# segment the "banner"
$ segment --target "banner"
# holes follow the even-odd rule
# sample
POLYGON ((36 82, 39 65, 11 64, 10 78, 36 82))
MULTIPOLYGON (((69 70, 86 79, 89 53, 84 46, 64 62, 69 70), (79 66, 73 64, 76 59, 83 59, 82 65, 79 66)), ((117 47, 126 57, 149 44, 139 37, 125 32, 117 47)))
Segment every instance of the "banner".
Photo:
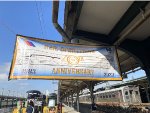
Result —
POLYGON ((114 46, 90 46, 84 45, 68 44, 46 40, 21 36, 18 35, 16 41, 16 45, 13 59, 10 71, 9 79, 49 79, 64 80, 62 79, 75 80, 122 80, 122 78, 120 74, 120 69, 118 64, 118 60, 116 50, 114 46))

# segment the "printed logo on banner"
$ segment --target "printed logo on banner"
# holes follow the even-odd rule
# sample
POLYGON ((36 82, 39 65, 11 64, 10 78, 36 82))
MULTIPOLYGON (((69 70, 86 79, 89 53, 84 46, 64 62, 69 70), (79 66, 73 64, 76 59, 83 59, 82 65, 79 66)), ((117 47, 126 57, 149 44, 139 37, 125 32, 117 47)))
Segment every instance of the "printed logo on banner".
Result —
POLYGON ((33 43, 33 42, 26 40, 24 40, 26 44, 26 45, 34 47, 36 47, 33 43))
POLYGON ((63 60, 67 62, 69 66, 70 65, 76 65, 80 63, 82 60, 83 62, 83 57, 81 56, 70 55, 66 55, 63 60))

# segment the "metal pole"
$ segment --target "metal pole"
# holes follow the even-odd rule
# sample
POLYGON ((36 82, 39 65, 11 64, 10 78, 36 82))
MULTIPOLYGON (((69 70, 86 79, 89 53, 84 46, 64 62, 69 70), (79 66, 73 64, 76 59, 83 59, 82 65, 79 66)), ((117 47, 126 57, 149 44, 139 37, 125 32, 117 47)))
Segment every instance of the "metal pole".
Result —
POLYGON ((53 7, 52 16, 52 20, 53 24, 57 30, 62 36, 64 41, 67 43, 71 42, 70 41, 70 38, 69 37, 62 27, 58 24, 58 17, 59 5, 59 1, 53 1, 53 7))
POLYGON ((10 90, 8 90, 8 97, 10 93, 10 90))
POLYGON ((60 102, 60 84, 61 84, 59 80, 58 84, 57 97, 57 104, 61 103, 60 102))
POLYGON ((150 87, 150 66, 147 66, 150 64, 146 64, 144 65, 148 65, 141 68, 145 71, 147 78, 148 84, 150 87))
POLYGON ((2 104, 3 94, 4 88, 2 88, 2 92, 0 100, 0 108, 2 108, 2 104))
POLYGON ((79 113, 79 89, 77 87, 77 110, 79 113))
POLYGON ((13 106, 14 101, 14 95, 15 91, 13 91, 13 95, 12 102, 12 108, 14 105, 13 106))
POLYGON ((70 94, 68 97, 68 105, 70 108, 70 94))
POLYGON ((146 85, 144 86, 146 94, 146 96, 149 104, 150 101, 148 89, 148 85, 146 85))
POLYGON ((67 106, 67 96, 65 99, 65 103, 67 106))
POLYGON ((94 91, 94 85, 92 81, 91 81, 89 85, 90 92, 91 100, 91 112, 94 110, 96 110, 95 101, 94 102, 95 98, 93 93, 94 93, 93 89, 94 91))
POLYGON ((69 97, 68 95, 67 100, 68 102, 67 103, 69 107, 69 97))
POLYGON ((73 107, 73 93, 71 93, 71 107, 73 107))
POLYGON ((2 95, 3 97, 4 88, 2 88, 2 95))
POLYGON ((8 90, 7 102, 7 108, 8 106, 8 101, 10 90, 8 90))

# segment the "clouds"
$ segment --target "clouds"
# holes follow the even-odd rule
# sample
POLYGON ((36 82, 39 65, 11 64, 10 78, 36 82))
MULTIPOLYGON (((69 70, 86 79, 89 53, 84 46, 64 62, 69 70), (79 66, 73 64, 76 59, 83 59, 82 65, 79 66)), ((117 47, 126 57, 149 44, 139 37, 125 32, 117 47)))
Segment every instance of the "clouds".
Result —
POLYGON ((12 80, 8 81, 9 72, 10 68, 10 63, 6 63, 2 65, 0 65, 0 90, 3 89, 5 89, 4 94, 7 95, 8 95, 8 90, 12 91, 11 92, 10 96, 11 95, 14 95, 12 93, 13 91, 18 92, 18 90, 24 90, 25 93, 25 90, 29 85, 30 84, 25 81, 21 80, 12 80))
POLYGON ((0 81, 6 81, 8 78, 8 76, 10 68, 10 63, 6 63, 2 65, 0 65, 0 81))
POLYGON ((30 84, 28 83, 21 82, 20 84, 19 82, 19 86, 28 86, 30 84))
POLYGON ((45 80, 33 80, 29 79, 31 80, 24 79, 12 80, 8 81, 9 72, 10 68, 10 63, 6 63, 2 65, 0 65, 0 94, 3 88, 4 90, 4 95, 8 95, 8 90, 10 90, 11 93, 9 95, 15 95, 20 94, 25 95, 26 93, 26 91, 31 90, 38 90, 42 92, 44 92, 47 88, 50 92, 54 92, 55 88, 56 90, 58 86, 57 81, 51 80, 53 81, 45 80), (14 94, 12 93, 15 92, 14 94))
POLYGON ((1 73, 0 76, 0 80, 7 80, 8 76, 6 73, 1 73))
POLYGON ((4 65, 0 65, 0 83, 2 83, 8 86, 12 84, 20 87, 25 87, 29 85, 29 83, 24 82, 26 81, 20 80, 14 80, 8 81, 8 79, 10 67, 11 64, 9 63, 5 63, 4 65))
POLYGON ((4 72, 9 71, 10 67, 10 63, 8 62, 6 63, 5 63, 2 65, 0 65, 0 69, 3 69, 1 70, 0 71, 0 73, 6 71, 4 72))

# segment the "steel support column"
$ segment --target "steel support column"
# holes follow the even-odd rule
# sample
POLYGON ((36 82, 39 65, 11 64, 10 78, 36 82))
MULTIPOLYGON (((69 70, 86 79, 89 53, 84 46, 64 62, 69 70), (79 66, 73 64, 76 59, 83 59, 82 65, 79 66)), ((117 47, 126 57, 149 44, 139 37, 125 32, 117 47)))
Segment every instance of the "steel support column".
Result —
POLYGON ((67 97, 64 99, 66 100, 65 103, 67 106, 67 97))
POLYGON ((12 108, 13 106, 14 98, 12 98, 12 108))
POLYGON ((93 92, 94 94, 94 84, 92 80, 89 84, 90 95, 91 99, 91 112, 94 110, 96 110, 95 102, 95 98, 93 92))
POLYGON ((70 96, 69 94, 69 107, 71 107, 70 96))
POLYGON ((0 110, 1 108, 2 102, 2 98, 0 98, 0 110))
POLYGON ((67 104, 69 107, 69 95, 67 98, 67 104))
POLYGON ((71 93, 71 107, 75 107, 73 105, 73 93, 71 93))
POLYGON ((148 103, 150 102, 150 99, 148 89, 148 84, 147 84, 143 86, 145 90, 148 103))
POLYGON ((150 67, 148 66, 144 66, 142 69, 145 71, 149 85, 150 87, 150 67))
POLYGON ((77 101, 76 99, 77 103, 77 110, 79 113, 79 89, 77 87, 77 99, 76 97, 77 101))
POLYGON ((90 91, 91 103, 92 104, 94 104, 94 94, 93 96, 94 90, 93 92, 94 88, 93 82, 90 82, 90 86, 89 87, 90 91))
POLYGON ((60 85, 61 85, 59 80, 58 84, 57 97, 57 104, 61 103, 60 102, 60 85))

